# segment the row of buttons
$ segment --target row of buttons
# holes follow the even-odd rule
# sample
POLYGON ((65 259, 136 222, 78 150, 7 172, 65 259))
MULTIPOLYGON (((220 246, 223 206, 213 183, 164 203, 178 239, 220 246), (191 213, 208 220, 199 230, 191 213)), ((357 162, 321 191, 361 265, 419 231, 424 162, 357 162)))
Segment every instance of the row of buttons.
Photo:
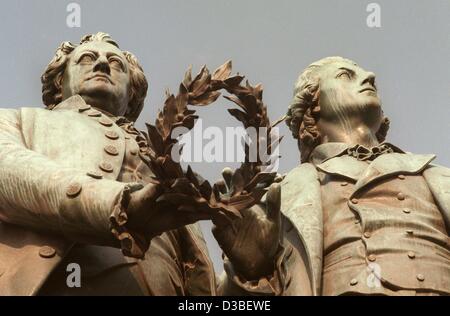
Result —
MULTIPOLYGON (((423 282, 425 280, 425 276, 422 274, 417 274, 416 277, 417 280, 423 282)), ((358 284, 358 280, 355 278, 354 278, 350 280, 349 284, 352 286, 356 286, 358 284)))
MULTIPOLYGON (((405 195, 401 192, 400 191, 397 195, 397 199, 401 201, 404 200, 405 200, 405 195)), ((358 205, 359 201, 357 198, 352 198, 351 201, 351 203, 356 205, 357 203, 358 205)), ((405 213, 408 213, 408 211, 405 211, 405 213)))
MULTIPOLYGON (((407 255, 410 259, 414 259, 416 256, 415 252, 413 251, 408 251, 407 255)), ((376 255, 372 254, 371 253, 368 257, 368 260, 372 262, 376 261, 376 255)))
MULTIPOLYGON (((99 110, 92 109, 90 105, 85 104, 79 107, 79 112, 87 115, 90 117, 99 117, 98 123, 106 127, 113 127, 113 122, 109 118, 102 116, 102 114, 99 110)), ((75 182, 69 185, 66 191, 66 195, 71 198, 73 198, 79 195, 82 189, 81 183, 75 182)), ((98 168, 102 171, 106 173, 111 173, 115 170, 111 163, 106 161, 99 162, 98 168)), ((109 144, 104 147, 104 151, 109 155, 113 156, 117 156, 119 152, 116 146, 109 144)), ((118 133, 112 130, 106 130, 104 136, 110 140, 118 140, 120 136, 118 133)), ((87 175, 95 179, 103 179, 103 174, 99 171, 88 171, 87 175)))
MULTIPOLYGON (((416 258, 416 253, 413 251, 408 251, 407 254, 408 258, 412 259, 416 258)), ((405 195, 401 192, 400 191, 397 195, 397 200, 401 201, 405 200, 405 195)), ((420 273, 416 275, 416 279, 421 282, 425 280, 425 276, 424 275, 420 273)), ((370 262, 374 262, 377 258, 375 254, 370 254, 367 258, 370 262)), ((354 278, 352 279, 351 279, 349 285, 354 286, 358 284, 358 280, 354 278)), ((373 235, 369 232, 364 232, 363 234, 364 238, 368 239, 373 235)), ((356 198, 352 198, 350 202, 355 205, 359 203, 359 200, 356 198)), ((400 174, 396 177, 401 180, 405 180, 406 177, 402 174, 400 174)), ((402 210, 405 214, 410 214, 411 210, 406 208, 402 210)), ((405 231, 408 235, 412 235, 413 234, 413 230, 409 229, 405 231)), ((347 186, 348 182, 343 182, 342 181, 341 186, 347 186)), ((355 224, 359 224, 361 220, 357 219, 356 218, 355 223, 355 224)))

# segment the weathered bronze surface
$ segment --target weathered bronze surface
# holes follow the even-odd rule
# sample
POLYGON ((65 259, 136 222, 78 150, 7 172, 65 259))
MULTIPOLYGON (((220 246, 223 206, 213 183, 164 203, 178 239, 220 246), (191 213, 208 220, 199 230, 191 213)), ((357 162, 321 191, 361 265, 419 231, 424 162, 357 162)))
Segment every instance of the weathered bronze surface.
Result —
POLYGON ((289 172, 282 183, 282 197, 281 208, 286 223, 285 242, 291 256, 285 260, 288 266, 286 276, 291 281, 284 289, 284 295, 450 295, 450 228, 449 169, 431 164, 435 156, 406 153, 399 148, 385 141, 389 121, 383 114, 375 83, 375 75, 363 69, 351 61, 340 57, 328 57, 311 64, 299 77, 294 88, 294 98, 287 115, 287 123, 298 143, 301 154, 301 165, 289 172))
MULTIPOLYGON (((0 295, 208 295, 264 293, 269 294, 280 288, 279 279, 274 277, 276 253, 281 249, 279 231, 280 212, 279 205, 280 189, 276 185, 270 190, 267 204, 270 211, 267 215, 261 207, 257 214, 249 209, 231 223, 216 221, 215 235, 228 257, 226 261, 227 270, 222 277, 217 278, 212 267, 204 240, 196 222, 201 219, 213 219, 210 212, 186 207, 189 201, 175 198, 168 203, 160 203, 159 198, 166 188, 151 164, 146 159, 154 144, 148 142, 148 137, 132 125, 141 112, 147 89, 147 81, 135 56, 123 50, 104 32, 83 37, 79 46, 66 42, 61 45, 42 76, 44 103, 48 109, 34 108, 0 109, 0 264, 3 272, 0 278, 0 295), (66 267, 70 262, 81 265, 82 278, 81 287, 68 287, 66 281, 67 274, 66 267), (252 223, 256 239, 243 238, 248 220, 252 223), (246 278, 256 284, 249 290, 240 284, 246 278), (248 255, 256 252, 258 257, 248 255)), ((229 62, 211 77, 208 73, 185 84, 195 90, 205 84, 223 82, 225 88, 240 89, 237 96, 253 93, 262 95, 260 87, 238 87, 242 77, 228 78, 232 66, 229 62)), ((233 198, 234 192, 244 195, 244 190, 237 185, 246 184, 234 176, 235 191, 224 192, 233 198)), ((204 98, 199 92, 200 103, 208 102, 217 97, 213 92, 204 98)), ((173 119, 165 113, 159 119, 165 124, 173 119)))
POLYGON ((177 96, 169 96, 155 126, 149 126, 148 135, 136 129, 133 123, 140 115, 147 90, 147 81, 135 56, 123 50, 105 32, 83 37, 79 45, 63 42, 42 76, 44 108, 0 109, 0 295, 409 295, 450 295, 450 229, 449 169, 431 164, 435 156, 410 154, 385 140, 390 121, 383 115, 373 73, 364 70, 351 61, 338 57, 325 58, 311 65, 299 76, 286 120, 299 145, 302 163, 283 178, 258 174, 257 165, 245 165, 236 171, 225 168, 222 181, 212 188, 202 184, 192 171, 183 172, 165 157, 164 131, 181 122, 193 114, 185 105, 195 102, 209 104, 217 98, 218 83, 237 97, 232 98, 245 112, 229 111, 246 125, 269 126, 260 86, 241 86, 230 76, 231 64, 224 64, 212 76, 203 69, 197 78, 186 77, 177 96), (197 221, 210 218, 215 224, 213 232, 224 253, 224 275, 216 277, 197 221), (81 287, 67 287, 67 265, 78 262, 82 269, 81 287), (234 217, 219 217, 212 210, 225 196, 239 207, 222 206, 221 215, 239 213, 234 217), (254 185, 282 181, 271 186, 260 202, 254 205, 262 195, 254 185), (183 198, 159 199, 174 188, 184 194, 183 198), (194 185, 193 197, 185 196, 194 185))

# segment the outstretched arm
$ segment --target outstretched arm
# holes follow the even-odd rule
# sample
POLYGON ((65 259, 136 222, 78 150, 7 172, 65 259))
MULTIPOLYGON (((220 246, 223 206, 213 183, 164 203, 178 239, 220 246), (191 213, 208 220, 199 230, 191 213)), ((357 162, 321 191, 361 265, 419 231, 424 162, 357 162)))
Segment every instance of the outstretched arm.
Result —
POLYGON ((156 203, 161 190, 157 184, 150 183, 144 186, 135 183, 128 184, 112 180, 91 178, 82 170, 64 167, 44 155, 29 149, 30 145, 26 144, 22 133, 20 111, 3 108, 0 112, 0 220, 44 232, 61 234, 73 241, 94 244, 121 247, 125 255, 142 258, 153 237, 167 231, 190 224, 202 219, 208 219, 210 215, 202 211, 189 214, 178 210, 177 200, 170 204, 156 203))

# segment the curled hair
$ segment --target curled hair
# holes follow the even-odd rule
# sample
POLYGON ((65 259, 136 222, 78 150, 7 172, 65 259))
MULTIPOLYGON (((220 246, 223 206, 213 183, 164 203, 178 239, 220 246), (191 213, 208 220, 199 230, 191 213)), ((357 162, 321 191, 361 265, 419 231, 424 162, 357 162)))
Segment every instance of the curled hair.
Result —
MULTIPOLYGON (((286 117, 286 123, 290 129, 293 136, 297 141, 301 156, 301 162, 306 162, 314 148, 321 143, 322 139, 317 125, 320 115, 319 96, 320 92, 319 85, 319 78, 317 74, 318 70, 323 66, 332 63, 342 61, 356 65, 353 61, 340 57, 327 57, 309 65, 300 75, 297 80, 294 87, 294 96, 289 107, 286 117)), ((380 127, 376 134, 377 139, 381 142, 385 140, 389 126, 389 118, 383 117, 380 127)))
MULTIPOLYGON (((62 101, 62 80, 65 69, 69 60, 69 56, 77 46, 69 42, 63 42, 56 50, 55 55, 46 68, 41 78, 42 86, 42 100, 48 109, 52 109, 62 101)), ((136 57, 131 53, 127 51, 122 51, 129 65, 130 77, 130 96, 128 105, 128 109, 125 115, 129 120, 134 121, 137 119, 143 107, 148 87, 148 82, 136 57)), ((111 44, 119 48, 118 44, 107 34, 102 32, 97 33, 84 36, 81 40, 79 45, 90 42, 97 41, 103 41, 111 44)))

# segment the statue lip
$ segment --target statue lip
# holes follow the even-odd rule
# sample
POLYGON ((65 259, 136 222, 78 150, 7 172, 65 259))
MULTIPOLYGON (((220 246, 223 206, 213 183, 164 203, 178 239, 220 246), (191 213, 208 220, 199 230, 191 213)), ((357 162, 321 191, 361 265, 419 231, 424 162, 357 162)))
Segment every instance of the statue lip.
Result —
POLYGON ((107 79, 112 85, 113 83, 109 76, 102 74, 96 74, 92 76, 87 79, 88 80, 89 80, 97 78, 102 78, 107 79))
POLYGON ((376 89, 372 87, 366 87, 364 88, 360 90, 359 89, 359 93, 361 93, 365 91, 371 91, 376 92, 376 89))

